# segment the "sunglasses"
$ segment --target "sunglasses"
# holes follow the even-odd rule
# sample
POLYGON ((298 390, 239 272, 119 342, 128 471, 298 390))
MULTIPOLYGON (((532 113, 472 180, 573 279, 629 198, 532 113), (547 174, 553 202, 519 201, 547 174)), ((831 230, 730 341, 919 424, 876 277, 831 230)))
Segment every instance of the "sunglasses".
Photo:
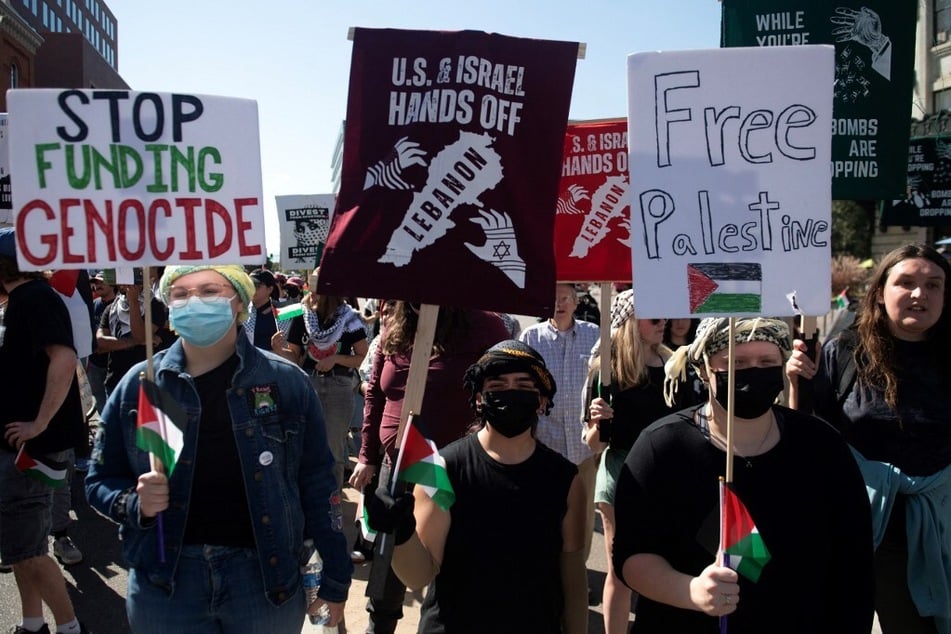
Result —
POLYGON ((662 322, 664 322, 667 320, 665 319, 651 319, 649 320, 652 325, 657 325, 662 322))

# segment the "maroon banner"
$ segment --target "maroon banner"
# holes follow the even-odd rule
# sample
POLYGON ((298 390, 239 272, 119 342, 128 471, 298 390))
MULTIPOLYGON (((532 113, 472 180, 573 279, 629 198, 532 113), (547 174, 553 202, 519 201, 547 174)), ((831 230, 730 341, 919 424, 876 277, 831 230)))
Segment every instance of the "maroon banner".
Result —
POLYGON ((318 291, 328 295, 395 298, 431 304, 487 309, 523 314, 549 314, 553 309, 554 268, 553 229, 562 149, 579 44, 526 39, 472 31, 446 32, 355 29, 340 192, 321 266, 318 291))
POLYGON ((555 252, 557 277, 559 281, 631 282, 630 219, 627 125, 626 119, 569 123, 566 134, 562 162, 562 171, 555 222, 555 252))

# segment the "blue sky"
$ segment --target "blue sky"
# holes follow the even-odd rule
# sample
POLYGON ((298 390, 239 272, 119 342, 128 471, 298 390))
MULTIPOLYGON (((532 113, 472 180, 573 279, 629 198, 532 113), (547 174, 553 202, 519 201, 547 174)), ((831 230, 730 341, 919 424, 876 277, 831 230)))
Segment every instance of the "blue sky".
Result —
MULTIPOLYGON (((575 120, 626 116, 626 54, 639 51, 714 48, 719 43, 720 7, 718 0, 586 0, 578 3, 561 0, 413 0, 327 2, 323 0, 187 0, 107 0, 118 22, 118 60, 120 73, 133 90, 194 93, 251 98, 259 103, 265 217, 275 216, 275 195, 328 193, 332 189, 330 160, 346 110, 351 44, 347 39, 349 26, 445 30, 474 29, 516 36, 585 42, 587 54, 577 65, 570 116, 575 120)), ((269 252, 278 251, 277 225, 267 223, 269 252)))

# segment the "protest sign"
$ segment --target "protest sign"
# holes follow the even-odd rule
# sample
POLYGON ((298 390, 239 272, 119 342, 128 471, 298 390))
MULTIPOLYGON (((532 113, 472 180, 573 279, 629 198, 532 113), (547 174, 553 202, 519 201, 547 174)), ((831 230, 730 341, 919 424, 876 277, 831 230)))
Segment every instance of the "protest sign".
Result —
POLYGON ((552 241, 560 162, 578 48, 578 43, 532 40, 471 31, 439 32, 360 28, 355 30, 339 195, 317 287, 322 294, 397 298, 432 304, 489 309, 526 314, 548 314, 553 310, 554 264, 552 241))
POLYGON ((280 251, 279 260, 283 269, 312 269, 319 260, 326 242, 331 220, 334 201, 334 194, 322 194, 318 195, 300 195, 276 196, 276 203, 280 233, 280 251))
POLYGON ((681 318, 691 316, 734 316, 816 314, 828 312, 830 277, 830 170, 833 49, 828 46, 748 48, 633 54, 628 59, 633 288, 639 318, 681 318))
POLYGON ((903 198, 884 201, 881 221, 884 226, 941 226, 951 224, 951 136, 913 138, 910 142, 907 158, 907 193, 903 198))
MULTIPOLYGON (((904 195, 906 170, 904 158, 910 135, 911 99, 913 93, 917 3, 885 0, 722 0, 722 46, 780 46, 814 44, 835 44, 834 103, 832 161, 832 198, 837 199, 875 199, 896 198, 904 195)), ((782 76, 788 69, 778 68, 773 71, 782 76)))
POLYGON ((9 155, 8 118, 6 113, 0 113, 0 226, 5 226, 12 225, 13 220, 12 211, 12 198, 9 165, 9 155))
POLYGON ((249 100, 196 95, 105 90, 31 90, 15 90, 8 93, 10 151, 14 217, 17 233, 19 265, 25 270, 203 263, 262 264, 266 258, 261 178, 257 104, 249 100))
POLYGON ((607 120, 569 123, 565 139, 561 180, 555 218, 555 254, 557 279, 564 281, 630 281, 630 213, 628 168, 627 119, 607 120))

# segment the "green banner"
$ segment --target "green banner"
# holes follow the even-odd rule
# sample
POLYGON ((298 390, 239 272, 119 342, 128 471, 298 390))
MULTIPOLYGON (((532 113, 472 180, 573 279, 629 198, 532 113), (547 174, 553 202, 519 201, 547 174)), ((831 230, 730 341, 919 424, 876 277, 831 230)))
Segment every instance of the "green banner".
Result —
POLYGON ((833 108, 832 195, 833 199, 884 199, 905 197, 912 92, 914 83, 914 57, 917 1, 904 0, 722 0, 721 45, 725 47, 835 44, 835 83, 833 108))
POLYGON ((940 226, 951 225, 951 136, 911 138, 908 150, 906 166, 907 174, 907 194, 897 199, 883 201, 881 224, 885 226, 940 226))

